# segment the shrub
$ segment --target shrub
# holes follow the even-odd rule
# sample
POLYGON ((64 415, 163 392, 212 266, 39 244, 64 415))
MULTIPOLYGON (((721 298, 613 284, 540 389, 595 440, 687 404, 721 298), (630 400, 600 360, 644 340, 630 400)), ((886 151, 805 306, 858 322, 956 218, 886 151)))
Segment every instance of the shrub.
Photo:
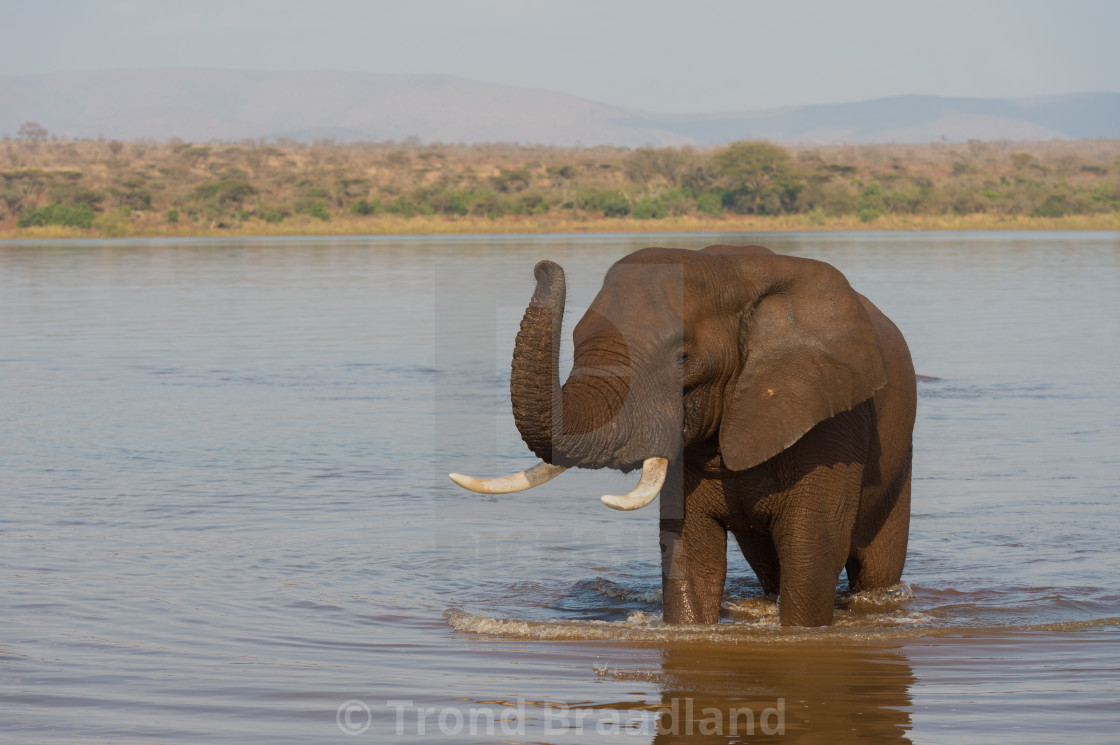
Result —
POLYGON ((536 191, 528 191, 521 194, 517 202, 517 210, 518 214, 542 214, 548 211, 550 206, 544 195, 536 191))
POLYGON ((97 207, 102 201, 104 197, 104 193, 76 184, 56 184, 48 189, 47 196, 55 203, 70 206, 85 204, 93 208, 97 207))
POLYGON ((488 191, 481 191, 476 194, 472 204, 471 210, 472 214, 483 215, 491 219, 495 219, 505 214, 509 211, 509 203, 505 200, 500 199, 495 193, 488 191))
POLYGON ((285 205, 262 202, 258 203, 253 213, 254 216, 270 224, 276 224, 291 216, 292 212, 291 208, 285 205))
POLYGON ((862 190, 860 200, 857 206, 856 214, 861 222, 871 222, 879 218, 884 212, 883 190, 879 184, 869 184, 862 190))
POLYGON ((720 195, 712 192, 706 192, 697 197, 697 207, 698 211, 704 214, 715 216, 722 214, 723 208, 722 199, 720 195))
POLYGON ((413 197, 418 204, 425 205, 429 209, 428 214, 432 213, 461 216, 469 213, 475 197, 474 191, 469 189, 452 191, 448 191, 442 188, 434 187, 429 189, 419 189, 414 192, 413 197))
POLYGON ((368 216, 374 214, 380 210, 380 200, 376 199, 371 201, 366 199, 360 199, 351 206, 351 213, 362 216, 368 216))
POLYGON ((70 206, 56 203, 52 205, 27 212, 21 214, 16 223, 20 227, 55 225, 85 228, 91 228, 96 215, 88 204, 81 204, 70 206))
POLYGON ((523 168, 519 169, 501 169, 500 174, 489 178, 490 184, 499 192, 506 193, 520 191, 528 187, 531 181, 531 175, 528 169, 523 168))
POLYGON ((405 217, 413 217, 417 215, 428 215, 433 214, 432 207, 425 202, 419 200, 412 194, 406 194, 399 197, 387 206, 386 211, 393 214, 398 214, 405 217))
POLYGON ((647 197, 636 203, 630 215, 636 219, 660 219, 668 216, 668 209, 664 202, 658 199, 647 197))
POLYGON ((569 180, 575 177, 576 171, 574 167, 570 165, 564 165, 562 166, 549 166, 547 169, 548 174, 553 177, 564 180, 569 180))
POLYGON ((573 204, 574 208, 595 212, 602 212, 605 217, 624 217, 630 213, 631 205, 625 194, 617 190, 608 190, 604 191, 590 191, 581 193, 576 196, 573 204))
POLYGON ((667 209, 669 215, 675 216, 686 215, 695 212, 696 206, 696 200, 691 196, 682 188, 675 186, 659 197, 661 201, 667 209))
POLYGON ((1101 211, 1113 211, 1120 210, 1120 191, 1114 186, 1106 184, 1094 188, 1090 195, 1090 199, 1095 208, 1101 211))
POLYGON ((145 209, 150 208, 153 197, 151 192, 147 187, 146 181, 140 177, 132 177, 121 182, 121 188, 109 187, 106 191, 118 200, 118 203, 137 209, 145 209))
POLYGON ((233 204, 241 204, 245 199, 258 193, 257 189, 247 181, 239 179, 224 179, 220 181, 201 185, 193 191, 193 198, 199 201, 207 201, 212 200, 221 206, 233 204))
POLYGON ((180 215, 179 211, 176 209, 170 209, 166 214, 166 218, 168 222, 174 225, 178 223, 180 215))
POLYGON ((324 199, 316 199, 306 208, 305 213, 312 217, 325 222, 330 220, 330 213, 324 199))
POLYGON ((1031 216, 1038 217, 1062 217, 1072 212, 1069 198, 1064 194, 1052 194, 1045 199, 1040 205, 1031 212, 1031 216))
POLYGON ((861 222, 871 222, 879 218, 882 214, 879 208, 874 206, 863 206, 857 212, 857 216, 861 222))
POLYGON ((93 227, 102 235, 108 237, 123 237, 133 234, 132 225, 128 214, 126 214, 123 209, 104 214, 96 218, 93 222, 93 227))

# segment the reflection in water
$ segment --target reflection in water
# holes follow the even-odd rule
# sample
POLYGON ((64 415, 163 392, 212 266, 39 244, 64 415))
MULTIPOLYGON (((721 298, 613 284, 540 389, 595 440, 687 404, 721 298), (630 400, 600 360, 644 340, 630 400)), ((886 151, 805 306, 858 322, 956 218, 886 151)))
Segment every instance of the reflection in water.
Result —
POLYGON ((908 742, 904 734, 910 729, 910 687, 915 681, 913 670, 900 648, 851 645, 780 645, 749 647, 670 646, 663 651, 661 707, 671 713, 663 716, 654 743, 702 742, 713 743, 749 741, 795 743, 889 743, 908 742))

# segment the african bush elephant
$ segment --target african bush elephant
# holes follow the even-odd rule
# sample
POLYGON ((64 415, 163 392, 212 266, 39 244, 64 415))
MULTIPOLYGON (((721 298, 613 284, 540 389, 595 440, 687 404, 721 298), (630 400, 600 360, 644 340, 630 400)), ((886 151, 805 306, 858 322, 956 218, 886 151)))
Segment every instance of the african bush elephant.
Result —
POLYGON ((526 444, 543 461, 526 472, 488 481, 452 473, 452 480, 469 489, 490 493, 517 491, 545 482, 569 467, 643 470, 639 485, 628 495, 602 497, 607 506, 627 510, 646 506, 659 492, 664 618, 669 623, 718 623, 726 572, 726 532, 731 531, 766 593, 778 595, 781 624, 812 626, 831 624, 835 586, 844 567, 854 592, 898 583, 905 560, 909 526, 912 435, 916 404, 915 375, 907 346, 897 327, 828 263, 779 255, 761 247, 710 246, 700 251, 649 247, 623 258, 607 272, 602 288, 574 331, 574 366, 561 387, 558 354, 566 290, 563 269, 547 260, 535 266, 536 286, 515 343, 510 387, 516 424, 526 444))

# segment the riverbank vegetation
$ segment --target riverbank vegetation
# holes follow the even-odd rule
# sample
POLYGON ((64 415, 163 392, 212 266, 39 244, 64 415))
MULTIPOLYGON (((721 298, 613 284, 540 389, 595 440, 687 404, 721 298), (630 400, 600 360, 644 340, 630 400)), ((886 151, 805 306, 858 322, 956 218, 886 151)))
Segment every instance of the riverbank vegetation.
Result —
POLYGON ((459 145, 404 143, 270 142, 211 143, 48 140, 44 135, 0 142, 0 236, 254 235, 614 231, 706 231, 1040 228, 1120 229, 1120 140, 956 144, 783 146, 750 140, 713 148, 557 148, 499 144, 459 145))

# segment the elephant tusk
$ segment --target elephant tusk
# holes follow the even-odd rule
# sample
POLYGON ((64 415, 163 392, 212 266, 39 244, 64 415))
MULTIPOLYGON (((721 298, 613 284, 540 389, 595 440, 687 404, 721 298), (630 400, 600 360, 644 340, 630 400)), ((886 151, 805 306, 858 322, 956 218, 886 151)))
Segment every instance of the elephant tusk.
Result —
POLYGON ((474 492, 488 494, 503 494, 523 491, 547 482, 565 471, 567 467, 557 466, 541 461, 526 471, 502 477, 490 479, 479 479, 456 473, 449 474, 450 479, 461 487, 474 492))
POLYGON ((651 503, 661 490, 666 478, 669 459, 662 457, 650 457, 643 462, 642 474, 638 484, 632 491, 625 495, 603 495, 600 500, 607 506, 617 510, 625 511, 639 509, 651 503))

